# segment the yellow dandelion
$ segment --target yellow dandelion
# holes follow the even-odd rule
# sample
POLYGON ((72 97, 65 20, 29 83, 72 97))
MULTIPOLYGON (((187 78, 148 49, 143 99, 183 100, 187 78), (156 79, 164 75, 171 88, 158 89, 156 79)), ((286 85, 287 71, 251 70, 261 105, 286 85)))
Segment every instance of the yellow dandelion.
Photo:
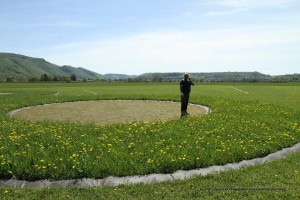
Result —
POLYGON ((150 164, 152 164, 154 161, 155 160, 149 159, 148 159, 147 163, 150 164))

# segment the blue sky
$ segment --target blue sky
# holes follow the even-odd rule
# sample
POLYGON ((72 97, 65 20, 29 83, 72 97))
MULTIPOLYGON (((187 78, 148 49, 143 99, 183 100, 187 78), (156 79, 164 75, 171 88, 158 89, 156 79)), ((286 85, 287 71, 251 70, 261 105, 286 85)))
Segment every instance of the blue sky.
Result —
POLYGON ((70 65, 76 67, 83 67, 101 74, 112 73, 139 74, 150 72, 199 72, 256 71, 272 75, 300 73, 300 0, 143 0, 11 0, 7 1, 1 0, 0 5, 0 52, 7 52, 42 58, 57 65, 70 65))

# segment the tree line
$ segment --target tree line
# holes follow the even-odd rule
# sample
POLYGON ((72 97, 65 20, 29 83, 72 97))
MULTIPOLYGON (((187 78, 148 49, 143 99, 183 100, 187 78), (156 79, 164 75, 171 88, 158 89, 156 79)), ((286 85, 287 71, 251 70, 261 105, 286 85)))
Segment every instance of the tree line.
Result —
MULTIPOLYGON (((135 82, 177 82, 183 77, 179 76, 173 76, 166 74, 159 73, 146 76, 141 75, 141 76, 134 77, 125 79, 119 78, 121 79, 97 79, 87 78, 79 79, 73 74, 69 76, 59 75, 49 75, 45 73, 38 77, 32 77, 25 79, 24 77, 16 78, 8 77, 1 82, 74 82, 78 81, 83 82, 99 81, 106 82, 130 82, 128 83, 135 82)), ((233 75, 227 76, 214 76, 208 75, 206 76, 194 74, 195 75, 191 74, 191 78, 196 82, 300 82, 300 74, 293 74, 276 76, 260 77, 255 77, 231 76, 233 75)))
POLYGON ((77 80, 75 75, 67 76, 53 75, 49 75, 45 73, 46 74, 42 74, 39 78, 37 77, 32 77, 28 78, 28 81, 31 82, 41 82, 52 81, 57 82, 55 81, 66 82, 76 81, 77 80))

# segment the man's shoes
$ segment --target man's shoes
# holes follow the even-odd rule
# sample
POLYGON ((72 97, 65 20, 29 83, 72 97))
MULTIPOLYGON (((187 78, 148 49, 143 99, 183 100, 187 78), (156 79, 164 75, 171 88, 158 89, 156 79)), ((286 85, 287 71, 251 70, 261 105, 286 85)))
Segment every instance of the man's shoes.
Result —
POLYGON ((182 117, 186 116, 191 115, 185 111, 186 112, 181 112, 181 117, 182 117))
POLYGON ((181 113, 181 117, 184 117, 186 112, 182 111, 181 113))

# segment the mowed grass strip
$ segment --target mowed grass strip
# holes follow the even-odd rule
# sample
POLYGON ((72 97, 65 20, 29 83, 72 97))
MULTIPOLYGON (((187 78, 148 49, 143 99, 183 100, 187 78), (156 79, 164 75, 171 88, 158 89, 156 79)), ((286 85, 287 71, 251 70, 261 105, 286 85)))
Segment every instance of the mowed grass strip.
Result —
POLYGON ((0 96, 9 95, 13 94, 11 93, 0 93, 0 96))
MULTIPOLYGON (((71 102, 39 106, 32 107, 21 110, 14 115, 14 117, 27 120, 40 121, 48 120, 49 121, 63 121, 83 123, 108 124, 138 122, 150 122, 159 120, 162 121, 166 121, 172 119, 178 119, 180 116, 180 103, 176 102, 148 101, 134 101, 124 100, 120 101, 114 100, 104 100, 100 101, 89 101, 71 102)), ((205 108, 195 105, 189 105, 189 114, 192 116, 200 115, 206 112, 205 108)))

